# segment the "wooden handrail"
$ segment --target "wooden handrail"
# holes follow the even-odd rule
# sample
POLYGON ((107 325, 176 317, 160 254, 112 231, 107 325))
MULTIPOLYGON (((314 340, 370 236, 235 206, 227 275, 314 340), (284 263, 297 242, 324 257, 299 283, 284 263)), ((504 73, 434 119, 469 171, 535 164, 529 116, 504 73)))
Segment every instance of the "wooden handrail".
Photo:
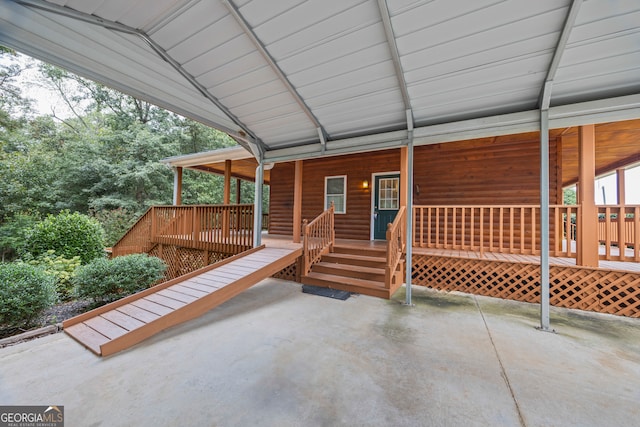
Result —
POLYGON ((308 275, 311 269, 312 265, 318 262, 324 253, 333 251, 333 247, 335 242, 334 219, 334 214, 335 208, 332 202, 331 206, 312 221, 308 223, 305 219, 302 228, 303 239, 302 276, 308 275))
POLYGON ((153 243, 151 239, 152 219, 151 206, 134 224, 112 247, 112 255, 113 257, 135 253, 146 253, 153 247, 153 243))
POLYGON ((604 247, 603 253, 600 254, 600 259, 608 260, 623 261, 640 262, 640 205, 597 205, 598 217, 598 240, 600 245, 604 247))
POLYGON ((385 269, 385 288, 390 289, 395 276, 395 273, 400 262, 405 249, 406 235, 406 207, 402 206, 399 210, 393 222, 388 224, 386 233, 387 249, 387 259, 385 269))
MULTIPOLYGON (((540 210, 540 205, 445 205, 443 206, 414 206, 413 219, 415 225, 411 241, 415 247, 478 251, 482 255, 486 252, 531 255, 539 255, 541 251, 540 210)), ((575 246, 576 235, 575 228, 580 219, 579 206, 550 205, 550 256, 576 257, 575 246)))
POLYGON ((206 205, 152 206, 119 241, 113 248, 113 257, 133 253, 144 253, 149 251, 157 244, 168 244, 188 248, 206 250, 215 252, 235 254, 251 248, 253 244, 253 204, 242 204, 238 205, 206 205))

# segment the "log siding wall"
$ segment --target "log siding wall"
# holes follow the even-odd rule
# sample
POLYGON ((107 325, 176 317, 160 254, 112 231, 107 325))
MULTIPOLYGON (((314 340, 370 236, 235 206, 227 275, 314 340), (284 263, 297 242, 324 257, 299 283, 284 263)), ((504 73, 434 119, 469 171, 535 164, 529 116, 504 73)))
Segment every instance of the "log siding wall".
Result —
MULTIPOLYGON (((538 135, 534 133, 513 135, 415 147, 414 159, 414 205, 516 205, 539 204, 539 182, 540 178, 539 143, 538 135)), ((324 180, 325 176, 347 175, 347 214, 335 216, 336 238, 369 240, 370 230, 371 192, 373 188, 372 173, 400 171, 400 149, 303 161, 303 174, 302 218, 312 220, 324 210, 324 180), (362 189, 363 180, 369 181, 370 189, 362 189)), ((294 162, 278 164, 271 170, 270 234, 292 235, 294 162)), ((557 185, 558 167, 556 138, 550 138, 550 200, 552 204, 562 201, 562 195, 557 185)))

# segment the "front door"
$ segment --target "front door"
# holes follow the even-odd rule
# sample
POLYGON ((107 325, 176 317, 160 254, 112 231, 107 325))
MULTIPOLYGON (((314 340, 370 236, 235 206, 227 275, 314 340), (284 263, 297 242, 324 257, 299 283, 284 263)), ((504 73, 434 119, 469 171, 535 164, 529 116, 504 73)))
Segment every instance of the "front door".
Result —
POLYGON ((399 185, 399 174, 388 174, 383 175, 376 175, 374 180, 373 209, 374 218, 373 223, 374 231, 373 235, 375 239, 386 239, 387 224, 393 222, 399 209, 400 196, 399 185))

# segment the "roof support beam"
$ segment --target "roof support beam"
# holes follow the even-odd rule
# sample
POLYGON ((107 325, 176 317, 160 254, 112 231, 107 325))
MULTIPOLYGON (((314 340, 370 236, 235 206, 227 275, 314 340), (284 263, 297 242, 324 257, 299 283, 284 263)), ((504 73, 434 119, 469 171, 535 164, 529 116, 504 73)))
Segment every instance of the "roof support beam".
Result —
POLYGON ((264 45, 256 35, 252 28, 242 15, 239 10, 231 0, 221 0, 235 19, 242 29, 252 42, 256 48, 287 89, 290 94, 295 100, 306 115, 316 128, 322 129, 322 134, 326 136, 327 134, 322 126, 311 110, 280 68, 274 59, 269 53, 264 45))
POLYGON ((144 32, 135 28, 119 23, 81 12, 75 10, 67 7, 54 4, 41 0, 16 0, 16 3, 23 5, 23 6, 41 10, 102 27, 106 29, 136 36, 140 38, 161 58, 165 61, 194 87, 199 92, 219 109, 232 121, 239 127, 239 131, 230 129, 223 129, 234 137, 250 144, 256 145, 261 152, 264 151, 264 145, 250 129, 212 94, 190 74, 157 43, 148 35, 144 32))
POLYGON ((539 105, 541 110, 546 110, 550 108, 551 95, 553 84, 553 80, 558 68, 572 29, 578 14, 582 1, 583 0, 573 0, 566 18, 560 37, 556 46, 552 60, 548 69, 546 78, 540 93, 539 100, 539 105))
MULTIPOLYGON (((417 146, 504 135, 540 131, 540 110, 530 110, 522 112, 499 115, 429 126, 417 127, 413 130, 414 145, 417 146)), ((549 108, 549 129, 556 129, 584 125, 636 119, 640 118, 640 94, 553 107, 549 108)), ((408 130, 401 130, 328 141, 323 155, 320 143, 310 144, 304 146, 271 150, 265 156, 265 161, 278 162, 363 152, 395 148, 406 145, 408 140, 408 130)))
POLYGON ((396 41, 386 0, 378 0, 378 5, 387 41, 391 54, 395 70, 395 72, 402 95, 405 107, 405 109, 410 110, 411 106, 406 80, 405 80, 399 53, 397 46, 396 41))

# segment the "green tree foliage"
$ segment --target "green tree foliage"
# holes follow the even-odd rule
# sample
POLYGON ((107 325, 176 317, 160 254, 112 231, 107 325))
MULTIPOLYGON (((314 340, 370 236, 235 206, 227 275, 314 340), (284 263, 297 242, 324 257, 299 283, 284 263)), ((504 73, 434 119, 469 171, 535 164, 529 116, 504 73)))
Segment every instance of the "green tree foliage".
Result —
POLYGON ((145 289, 162 278, 167 265, 160 259, 143 254, 135 254, 108 259, 97 259, 90 263, 79 268, 72 280, 75 286, 77 295, 84 298, 90 298, 99 303, 104 303, 116 300, 125 296, 145 289))
MULTIPOLYGON (((119 224, 132 222, 154 204, 170 204, 172 200, 173 172, 158 161, 164 158, 236 145, 234 141, 223 133, 54 67, 40 64, 30 66, 38 71, 40 77, 36 84, 58 93, 69 114, 64 115, 58 106, 52 110, 51 115, 35 117, 25 104, 13 103, 11 108, 0 102, 0 111, 11 119, 11 126, 0 127, 0 227, 22 212, 28 212, 41 217, 67 210, 91 215, 104 223, 110 245, 119 238, 119 224), (106 213, 119 210, 132 218, 128 220, 106 213)), ((222 177, 192 172, 185 173, 183 203, 222 203, 222 177)), ((16 79, 23 74, 25 60, 15 60, 8 81, 17 89, 16 79)), ((252 183, 243 183, 242 202, 253 201, 252 183)), ((0 55, 16 55, 11 50, 0 50, 0 55)), ((14 90, 12 96, 19 97, 19 91, 14 90)))
POLYGON ((577 203, 577 197, 575 189, 571 188, 568 188, 563 190, 563 194, 564 202, 565 205, 576 205, 577 203))
POLYGON ((2 263, 0 267, 0 330, 28 327, 33 320, 45 309, 52 305, 56 301, 55 282, 53 276, 48 275, 40 268, 24 263, 2 263))
POLYGON ((0 225, 0 249, 2 260, 2 262, 9 261, 17 256, 18 250, 25 238, 26 234, 39 220, 38 218, 27 214, 18 213, 9 220, 1 224, 0 225))
POLYGON ((22 254, 28 258, 37 259, 47 254, 52 250, 57 254, 69 259, 79 256, 83 263, 87 263, 96 258, 104 257, 104 232, 101 225, 94 219, 86 215, 75 212, 64 211, 57 215, 49 215, 26 233, 24 245, 21 249, 22 254))

